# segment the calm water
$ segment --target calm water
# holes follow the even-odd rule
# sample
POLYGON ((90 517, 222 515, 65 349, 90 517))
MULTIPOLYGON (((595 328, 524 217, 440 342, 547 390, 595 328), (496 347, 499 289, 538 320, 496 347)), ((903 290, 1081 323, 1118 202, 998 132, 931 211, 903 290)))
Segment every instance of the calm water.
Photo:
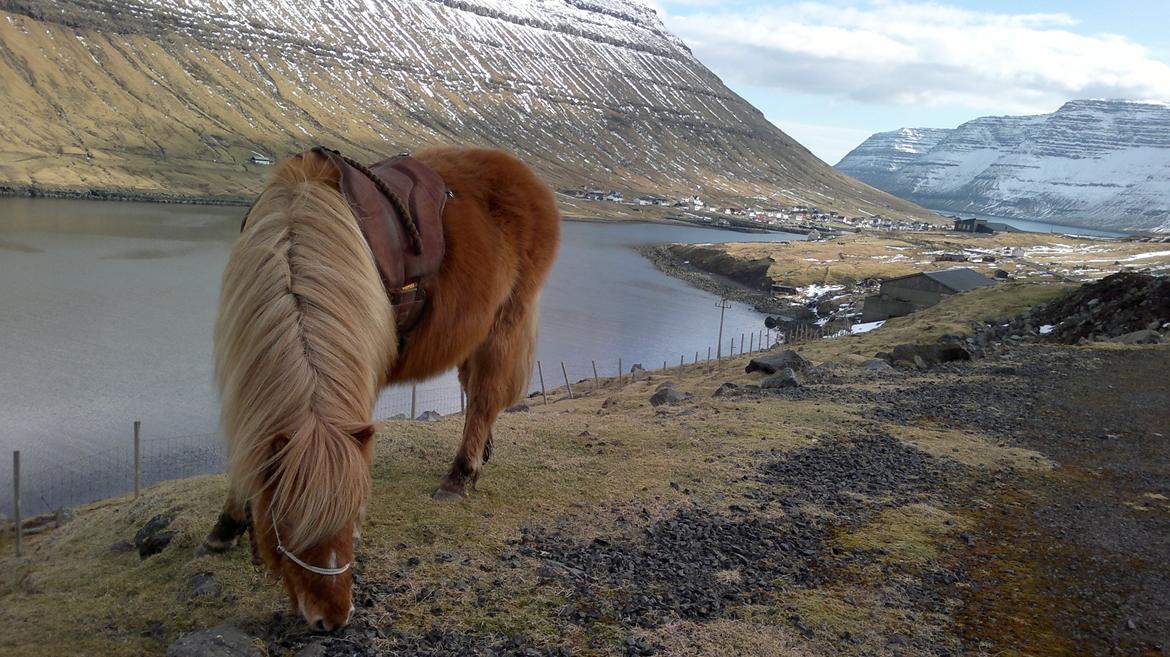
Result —
POLYGON ((1110 237, 1124 237, 1128 233, 1076 226, 1072 226, 1052 223, 1011 218, 998 217, 989 215, 977 215, 941 210, 934 210, 942 214, 960 216, 966 218, 972 218, 985 219, 994 223, 1003 223, 1027 232, 1050 233, 1079 236, 1110 237))
MULTIPOLYGON (((10 451, 22 449, 26 479, 34 484, 87 475, 86 470, 114 471, 113 478, 123 482, 133 419, 141 419, 150 463, 173 468, 165 474, 181 474, 179 453, 203 445, 213 451, 218 448, 215 392, 212 386, 211 333, 220 276, 244 208, 29 199, 0 199, 0 428, 0 482, 10 482, 10 451)), ((564 381, 559 362, 565 361, 572 382, 592 375, 592 359, 603 376, 615 374, 619 355, 627 368, 637 361, 652 369, 685 355, 688 362, 715 342, 719 318, 715 297, 662 274, 631 248, 649 243, 782 240, 802 237, 777 234, 760 235, 675 226, 565 222, 560 254, 542 297, 539 355, 550 388, 564 381)), ((418 410, 458 411, 459 393, 450 374, 420 386, 418 410)), ((762 329, 762 317, 738 303, 727 312, 725 336, 762 329)), ((410 390, 389 390, 379 403, 378 416, 410 411, 410 390)), ((9 484, 0 483, 0 513, 7 513, 9 484)), ((56 504, 48 498, 31 507, 36 510, 56 504)), ((200 454, 188 458, 197 471, 200 454)))

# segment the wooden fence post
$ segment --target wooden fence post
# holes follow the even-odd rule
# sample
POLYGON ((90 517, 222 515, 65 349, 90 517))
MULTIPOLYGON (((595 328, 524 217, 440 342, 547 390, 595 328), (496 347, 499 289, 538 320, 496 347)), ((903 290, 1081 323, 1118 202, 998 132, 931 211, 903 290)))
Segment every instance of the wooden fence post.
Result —
POLYGON ((750 335, 749 342, 749 351, 755 352, 755 334, 754 332, 750 335))
POLYGON ((134 497, 138 498, 140 490, 140 475, 141 471, 140 448, 140 438, 141 420, 135 420, 133 424, 133 483, 134 497))
POLYGON ((412 384, 411 397, 411 406, 410 419, 413 420, 417 418, 417 384, 412 384))
POLYGON ((618 364, 618 371, 619 387, 624 386, 623 378, 623 374, 622 359, 619 355, 618 364))
POLYGON ((570 399, 574 399, 573 393, 567 374, 567 370, 565 365, 563 361, 561 361, 561 366, 566 386, 570 399))
POLYGON ((541 362, 537 360, 538 372, 539 378, 541 386, 541 391, 544 404, 548 403, 543 374, 541 362))
POLYGON ((21 513, 21 503, 20 450, 13 451, 13 470, 14 492, 13 504, 14 516, 15 547, 16 557, 22 556, 22 535, 23 531, 21 513))
POLYGON ((684 355, 680 354, 680 371, 684 368, 685 364, 685 359, 684 355))
POLYGON ((466 413, 466 395, 465 391, 461 385, 460 390, 460 414, 466 413))
POLYGON ((596 366, 595 360, 591 360, 591 363, 594 375, 594 391, 599 390, 599 378, 596 366))
POLYGON ((744 333, 741 333, 741 337, 739 346, 741 356, 744 352, 744 333))

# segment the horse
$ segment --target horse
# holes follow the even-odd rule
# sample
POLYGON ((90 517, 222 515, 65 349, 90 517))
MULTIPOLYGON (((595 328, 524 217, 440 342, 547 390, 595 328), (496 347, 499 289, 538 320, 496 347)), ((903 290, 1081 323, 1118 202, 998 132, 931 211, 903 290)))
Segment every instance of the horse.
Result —
POLYGON ((455 367, 468 399, 461 445, 433 497, 440 501, 461 501, 474 486, 491 454, 493 426, 500 412, 525 394, 534 359, 538 297, 558 249, 560 218, 551 190, 520 160, 494 149, 438 147, 413 156, 441 176, 451 193, 442 209, 442 231, 446 246, 438 271, 426 283, 427 307, 403 344, 395 326, 395 311, 352 207, 339 190, 340 168, 317 149, 282 162, 247 215, 224 272, 214 336, 215 369, 229 456, 229 491, 222 512, 202 545, 208 553, 230 549, 246 529, 250 532, 254 559, 282 579, 291 605, 314 630, 331 631, 348 623, 353 612, 351 566, 371 488, 369 469, 373 456, 373 409, 379 390, 390 384, 425 379, 455 367))

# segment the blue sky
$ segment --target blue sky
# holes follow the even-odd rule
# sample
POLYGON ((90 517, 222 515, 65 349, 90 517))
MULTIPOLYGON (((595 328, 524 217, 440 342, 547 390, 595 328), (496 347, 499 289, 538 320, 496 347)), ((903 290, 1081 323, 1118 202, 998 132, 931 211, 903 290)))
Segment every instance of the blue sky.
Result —
POLYGON ((903 127, 950 127, 979 116, 1052 112, 1068 99, 1101 97, 1170 102, 1170 0, 1020 0, 1011 2, 1004 0, 808 0, 801 2, 750 0, 648 0, 671 30, 730 87, 762 111, 773 122, 831 165, 871 133, 903 127))

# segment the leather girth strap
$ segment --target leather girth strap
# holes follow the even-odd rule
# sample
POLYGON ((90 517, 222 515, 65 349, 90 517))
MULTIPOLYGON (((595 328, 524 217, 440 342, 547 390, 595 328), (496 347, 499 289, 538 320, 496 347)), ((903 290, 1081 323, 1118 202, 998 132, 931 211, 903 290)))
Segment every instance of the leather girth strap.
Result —
POLYGON ((339 190, 348 202, 373 256, 380 277, 393 306, 400 347, 409 332, 417 326, 427 304, 426 283, 440 268, 445 252, 443 213, 446 199, 451 195, 442 178, 423 163, 405 154, 383 160, 375 164, 365 167, 333 150, 315 146, 312 151, 330 160, 339 172, 339 190))

